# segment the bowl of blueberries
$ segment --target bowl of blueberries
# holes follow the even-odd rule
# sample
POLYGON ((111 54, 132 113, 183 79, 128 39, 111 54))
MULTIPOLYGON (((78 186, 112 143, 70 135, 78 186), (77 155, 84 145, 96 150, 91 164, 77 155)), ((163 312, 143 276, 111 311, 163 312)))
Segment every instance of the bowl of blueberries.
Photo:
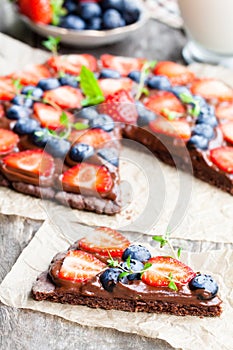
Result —
POLYGON ((88 47, 90 48, 118 42, 126 38, 144 26, 148 18, 147 12, 142 0, 65 0, 62 6, 64 10, 63 14, 59 18, 56 25, 51 23, 46 24, 35 21, 20 11, 22 20, 34 31, 43 36, 49 36, 60 37, 61 41, 66 44, 81 47, 88 47))

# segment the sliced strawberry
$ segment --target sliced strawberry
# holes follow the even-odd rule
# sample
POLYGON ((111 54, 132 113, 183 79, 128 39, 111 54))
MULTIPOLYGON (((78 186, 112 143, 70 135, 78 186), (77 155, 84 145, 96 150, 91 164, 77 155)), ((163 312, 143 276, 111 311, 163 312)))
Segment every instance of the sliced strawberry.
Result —
POLYGON ((233 122, 233 103, 222 103, 224 104, 219 104, 216 109, 216 114, 217 118, 221 119, 232 120, 233 122))
POLYGON ((173 137, 180 138, 186 140, 188 140, 191 136, 191 129, 188 123, 185 119, 181 119, 172 121, 169 121, 163 118, 158 118, 153 121, 149 123, 149 126, 153 132, 158 133, 164 134, 173 137))
POLYGON ((215 79, 207 78, 205 79, 201 79, 194 81, 194 82, 191 87, 191 92, 196 95, 200 95, 206 99, 208 100, 227 101, 232 101, 233 99, 233 90, 228 86, 221 81, 215 79))
POLYGON ((71 136, 70 140, 75 143, 82 143, 87 144, 94 147, 95 148, 101 147, 101 148, 105 146, 106 143, 112 140, 111 135, 105 131, 101 129, 90 129, 80 132, 74 132, 71 136))
POLYGON ((157 93, 150 96, 145 102, 145 106, 149 109, 150 109, 156 113, 164 116, 165 118, 167 115, 167 111, 175 112, 183 114, 185 113, 185 108, 181 102, 173 93, 165 91, 162 91, 157 93))
POLYGON ((101 113, 105 113, 111 116, 114 120, 115 121, 127 123, 131 124, 131 123, 135 124, 137 120, 138 116, 138 115, 134 101, 130 94, 126 91, 124 90, 120 90, 115 93, 111 95, 108 95, 108 96, 103 104, 99 106, 101 113))
MULTIPOLYGON (((44 103, 37 102, 33 105, 35 117, 40 121, 41 125, 41 126, 54 130, 64 127, 64 126, 60 121, 62 111, 55 108, 49 105, 44 104, 44 103)), ((65 112, 67 116, 71 123, 75 122, 74 121, 74 115, 68 112, 65 112)))
POLYGON ((104 257, 109 257, 109 253, 113 257, 117 257, 121 258, 124 251, 130 244, 130 242, 123 235, 116 231, 110 228, 103 227, 98 228, 90 235, 81 239, 79 242, 79 248, 88 252, 98 254, 104 257))
POLYGON ((9 130, 4 129, 0 129, 0 155, 3 155, 13 151, 19 141, 19 139, 18 135, 13 132, 9 130))
POLYGON ((233 120, 232 122, 228 122, 221 125, 220 128, 222 131, 224 139, 228 142, 232 144, 233 144, 233 120))
POLYGON ((163 256, 159 256, 155 257, 152 257, 148 262, 153 265, 145 271, 142 276, 142 281, 147 284, 154 287, 158 287, 162 286, 167 288, 169 284, 169 276, 172 276, 173 280, 177 286, 188 283, 191 279, 195 277, 195 272, 191 268, 180 261, 175 259, 171 257, 163 256))
POLYGON ((48 69, 43 65, 37 64, 38 65, 33 64, 35 65, 29 65, 27 66, 21 71, 16 72, 10 75, 11 78, 17 80, 15 79, 19 79, 22 85, 37 85, 40 79, 47 78, 49 78, 51 75, 48 69))
POLYGON ((105 96, 109 96, 107 95, 113 94, 120 90, 125 90, 129 92, 131 92, 133 85, 134 84, 132 80, 128 78, 112 79, 108 78, 106 79, 101 79, 97 82, 99 82, 99 85, 104 95, 105 96))
POLYGON ((18 4, 20 12, 25 15, 27 16, 33 21, 37 23, 45 24, 49 24, 52 22, 53 16, 53 10, 49 0, 18 0, 17 4, 18 4))
POLYGON ((3 164, 4 164, 8 167, 16 169, 28 175, 48 177, 51 176, 54 170, 54 161, 52 157, 48 154, 42 150, 29 150, 20 152, 16 153, 13 153, 7 156, 2 159, 3 164))
POLYGON ((146 60, 142 58, 132 58, 119 56, 115 56, 107 54, 103 54, 100 58, 103 67, 108 68, 114 69, 121 73, 122 76, 126 76, 132 71, 137 70, 141 70, 146 60))
POLYGON ((212 149, 210 152, 210 158, 211 160, 217 167, 225 172, 232 174, 233 174, 233 147, 218 147, 220 148, 212 149))
POLYGON ((0 119, 4 117, 5 115, 5 113, 3 105, 0 104, 0 119))
POLYGON ((69 250, 63 262, 60 270, 58 276, 60 279, 69 280, 77 283, 86 281, 94 277, 103 270, 106 266, 105 264, 92 255, 85 252, 81 250, 69 250))
POLYGON ((57 72, 61 71, 70 74, 75 75, 79 75, 81 70, 81 66, 85 66, 92 71, 95 71, 97 67, 97 61, 95 57, 89 54, 69 54, 71 55, 51 56, 47 62, 48 65, 57 72))
POLYGON ((174 62, 168 61, 162 61, 158 63, 157 64, 154 69, 154 74, 159 75, 167 76, 170 81, 172 85, 185 85, 189 84, 195 79, 195 75, 186 67, 180 64, 174 62))
POLYGON ((87 163, 80 163, 66 171, 61 177, 64 190, 70 192, 81 193, 85 194, 92 193, 107 194, 111 189, 113 185, 113 181, 110 173, 108 169, 104 166, 99 166, 87 163))
POLYGON ((44 100, 57 105, 61 107, 62 108, 80 108, 81 106, 81 101, 83 98, 83 96, 80 90, 70 86, 62 86, 55 89, 51 90, 45 92, 43 96, 44 100))
POLYGON ((15 96, 16 92, 15 85, 14 87, 13 81, 11 78, 7 77, 1 77, 0 80, 0 100, 9 101, 15 96))

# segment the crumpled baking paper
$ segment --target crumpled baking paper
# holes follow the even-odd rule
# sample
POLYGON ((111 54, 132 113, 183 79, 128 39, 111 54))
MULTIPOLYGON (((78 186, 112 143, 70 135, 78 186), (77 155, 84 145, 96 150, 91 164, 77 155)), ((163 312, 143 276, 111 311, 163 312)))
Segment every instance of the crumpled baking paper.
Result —
MULTIPOLYGON (((129 231, 135 231, 150 234, 163 234, 169 226, 174 238, 183 238, 187 239, 229 243, 233 243, 233 197, 220 190, 164 164, 159 161, 148 151, 137 149, 141 147, 133 142, 128 147, 124 147, 121 154, 120 173, 122 182, 123 208, 120 214, 113 216, 100 215, 82 211, 72 210, 51 202, 34 198, 0 187, 0 212, 7 215, 18 215, 37 220, 53 219, 60 228, 65 222, 74 221, 96 226, 104 225, 129 231)), ((42 62, 48 57, 48 53, 30 47, 0 33, 0 74, 5 74, 18 68, 22 68, 27 62, 42 62), (14 56, 12 52, 12 46, 14 50, 14 56)), ((199 75, 214 76, 219 77, 233 85, 233 72, 223 68, 197 64, 189 67, 199 75)))
MULTIPOLYGON (((200 271, 211 274, 218 282, 219 286, 219 294, 223 302, 223 312, 221 316, 216 318, 202 318, 189 316, 180 317, 162 314, 133 313, 118 311, 108 311, 100 309, 93 309, 82 306, 75 306, 60 304, 44 301, 34 301, 30 295, 31 288, 33 283, 41 272, 47 269, 52 257, 58 252, 67 249, 71 241, 52 224, 46 221, 20 256, 10 272, 3 281, 0 287, 0 300, 7 305, 20 308, 25 308, 43 312, 50 314, 59 316, 70 321, 87 326, 112 328, 124 332, 134 333, 143 336, 162 339, 166 341, 174 347, 186 350, 201 348, 215 350, 228 350, 232 349, 233 320, 233 277, 232 273, 233 255, 233 251, 229 250, 219 251, 210 251, 208 254, 204 253, 182 253, 182 260, 189 265, 196 271, 200 271)), ((77 238, 83 236, 84 232, 78 231, 77 238)))

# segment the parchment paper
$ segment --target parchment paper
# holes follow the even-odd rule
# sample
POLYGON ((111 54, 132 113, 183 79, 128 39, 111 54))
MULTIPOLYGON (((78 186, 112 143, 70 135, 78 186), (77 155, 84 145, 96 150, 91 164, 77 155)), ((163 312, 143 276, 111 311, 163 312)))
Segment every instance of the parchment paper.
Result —
MULTIPOLYGON (((179 317, 162 314, 161 315, 142 313, 132 313, 117 311, 109 311, 98 309, 97 310, 81 306, 74 306, 58 304, 50 302, 36 302, 30 296, 30 291, 33 283, 40 272, 46 270, 53 256, 58 252, 67 249, 70 242, 52 225, 46 221, 23 252, 10 272, 6 277, 0 287, 0 300, 5 304, 20 308, 26 308, 43 312, 59 316, 71 321, 88 326, 113 328, 123 332, 137 333, 142 336, 162 339, 166 341, 176 348, 180 348, 186 350, 201 348, 215 350, 224 349, 228 350, 232 349, 232 342, 233 326, 232 322, 233 312, 233 278, 232 273, 233 253, 231 250, 221 251, 212 251, 208 253, 208 259, 205 253, 194 254, 192 253, 183 253, 182 260, 192 266, 194 270, 209 273, 218 281, 224 310, 220 318, 179 317)), ((80 231, 79 236, 83 236, 80 231)))
MULTIPOLYGON (((152 155, 136 150, 133 144, 132 148, 124 147, 121 157, 120 171, 122 182, 122 191, 124 195, 124 203, 122 212, 112 217, 74 210, 70 210, 48 201, 43 201, 0 187, 0 212, 4 214, 23 216, 38 220, 44 220, 49 217, 51 219, 60 213, 59 218, 74 217, 76 221, 90 225, 103 225, 150 234, 159 233, 164 233, 168 226, 173 230, 173 237, 207 241, 233 243, 233 198, 228 194, 188 175, 182 175, 172 168, 161 163, 152 155), (181 200, 177 200, 180 192, 180 186, 185 176, 188 177, 189 188, 181 200), (175 210, 175 223, 170 219, 175 210)), ((16 67, 22 67, 28 62, 43 62, 48 54, 42 51, 33 49, 26 45, 19 42, 0 33, 0 74, 5 74, 16 69, 16 67)), ((233 72, 222 68, 196 64, 190 67, 199 75, 214 76, 221 78, 233 86, 233 72)), ((59 226, 59 220, 54 220, 59 226)))

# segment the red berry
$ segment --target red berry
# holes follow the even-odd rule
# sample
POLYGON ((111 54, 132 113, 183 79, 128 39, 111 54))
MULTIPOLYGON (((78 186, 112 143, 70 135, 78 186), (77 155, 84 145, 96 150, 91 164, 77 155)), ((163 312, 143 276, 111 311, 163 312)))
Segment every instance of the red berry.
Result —
POLYGON ((210 152, 210 158, 213 163, 220 169, 230 174, 233 174, 233 147, 218 147, 220 148, 212 149, 210 152))
POLYGON ((185 85, 189 84, 193 81, 195 77, 193 73, 186 67, 180 64, 174 62, 168 61, 162 61, 158 63, 157 64, 154 69, 154 74, 159 75, 166 76, 170 81, 172 85, 185 85))
POLYGON ((70 86, 62 86, 55 89, 44 92, 43 98, 47 103, 47 101, 56 105, 62 108, 80 108, 81 106, 81 101, 83 98, 83 96, 80 90, 70 86))
POLYGON ((232 101, 233 99, 233 90, 228 86, 221 81, 214 79, 209 78, 207 79, 202 79, 194 81, 190 89, 193 94, 202 96, 203 97, 208 100, 227 101, 232 101))
POLYGON ((19 141, 19 139, 18 135, 13 132, 9 130, 4 129, 0 129, 0 155, 3 155, 13 151, 19 141))
POLYGON ((115 56, 107 54, 105 54, 100 57, 100 59, 103 67, 108 68, 114 69, 121 73, 122 76, 126 76, 132 71, 137 70, 141 70, 146 60, 141 58, 131 58, 127 57, 115 56))

